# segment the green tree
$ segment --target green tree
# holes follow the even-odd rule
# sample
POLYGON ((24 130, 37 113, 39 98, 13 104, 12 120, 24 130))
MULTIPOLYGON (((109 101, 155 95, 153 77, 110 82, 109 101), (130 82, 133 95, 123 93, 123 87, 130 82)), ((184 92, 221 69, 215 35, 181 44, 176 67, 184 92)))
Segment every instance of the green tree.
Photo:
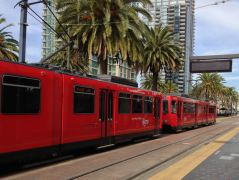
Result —
MULTIPOLYGON (((170 82, 165 82, 158 78, 157 83, 157 91, 164 93, 179 93, 177 84, 170 82)), ((151 90, 153 86, 153 77, 152 75, 148 75, 146 76, 142 79, 141 80, 141 86, 144 90, 145 89, 151 90)))
POLYGON ((223 87, 222 91, 221 92, 221 97, 220 95, 222 105, 224 108, 232 110, 231 111, 231 113, 233 113, 233 109, 237 109, 237 105, 239 98, 238 93, 235 89, 234 87, 223 87))
POLYGON ((222 91, 224 87, 223 82, 224 82, 224 78, 220 75, 216 73, 202 73, 204 74, 199 74, 199 76, 197 78, 198 82, 199 82, 197 86, 192 90, 192 95, 196 97, 197 98, 209 100, 214 101, 216 104, 218 99, 218 98, 222 93, 222 91))
POLYGON ((4 25, 2 24, 6 22, 6 19, 1 16, 3 15, 0 15, 0 58, 1 60, 4 59, 15 61, 19 60, 18 59, 18 54, 17 56, 18 50, 18 43, 13 37, 11 32, 7 32, 6 29, 12 26, 12 24, 4 25), (4 27, 1 27, 2 26, 4 27))
MULTIPOLYGON (((78 39, 78 45, 80 53, 86 54, 82 57, 87 57, 87 59, 91 59, 92 55, 96 55, 100 64, 101 74, 107 74, 107 61, 109 56, 119 56, 124 60, 136 61, 139 58, 144 58, 140 55, 143 51, 140 39, 144 36, 146 29, 145 23, 140 19, 139 14, 140 14, 150 19, 149 13, 143 7, 133 6, 132 3, 141 3, 144 5, 150 4, 150 0, 84 0, 73 0, 69 1, 61 0, 57 0, 57 9, 60 13, 60 19, 63 24, 68 25, 71 36, 72 35, 78 39)), ((59 26, 56 30, 62 31, 59 26)))
MULTIPOLYGON (((141 88, 151 90, 153 86, 153 75, 151 74, 147 75, 145 75, 144 78, 141 79, 141 88)), ((160 78, 158 78, 157 81, 157 91, 163 92, 162 91, 164 84, 160 78)))
POLYGON ((144 57, 146 59, 142 62, 143 66, 143 70, 145 73, 150 72, 153 74, 153 78, 152 89, 156 91, 158 86, 157 81, 158 81, 159 73, 162 69, 168 69, 175 70, 180 68, 180 66, 182 58, 182 50, 179 45, 179 44, 175 39, 175 34, 170 30, 168 26, 160 25, 154 28, 150 29, 149 36, 146 40, 145 44, 144 53, 144 57))
MULTIPOLYGON (((71 48, 70 53, 69 69, 67 70, 74 71, 75 71, 83 73, 87 73, 88 71, 88 61, 85 61, 83 57, 80 57, 79 53, 80 52, 76 50, 71 48)), ((45 62, 44 63, 44 64, 48 64, 55 65, 59 67, 66 68, 67 66, 67 59, 68 57, 67 50, 63 50, 45 62)))

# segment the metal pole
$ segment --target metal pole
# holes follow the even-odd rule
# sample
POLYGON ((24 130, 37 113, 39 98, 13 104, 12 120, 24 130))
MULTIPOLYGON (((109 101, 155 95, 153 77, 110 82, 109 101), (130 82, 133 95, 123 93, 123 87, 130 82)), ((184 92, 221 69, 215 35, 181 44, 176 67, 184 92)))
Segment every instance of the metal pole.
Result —
POLYGON ((20 26, 20 30, 19 47, 19 61, 23 63, 25 63, 26 49, 26 40, 27 24, 27 12, 28 0, 24 0, 20 3, 21 9, 20 26))
MULTIPOLYGON (((70 46, 68 46, 67 51, 67 70, 71 69, 70 68, 70 46)), ((68 35, 69 33, 69 26, 68 28, 68 35)), ((69 41, 70 43, 70 38, 69 41)))

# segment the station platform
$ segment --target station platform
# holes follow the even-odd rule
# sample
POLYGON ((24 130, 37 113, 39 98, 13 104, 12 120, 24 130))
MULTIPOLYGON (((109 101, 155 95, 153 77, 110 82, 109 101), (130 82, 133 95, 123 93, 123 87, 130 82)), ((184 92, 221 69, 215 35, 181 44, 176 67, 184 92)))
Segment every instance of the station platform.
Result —
POLYGON ((208 144, 204 146, 193 152, 187 156, 171 165, 167 168, 163 170, 149 178, 150 180, 167 179, 179 179, 190 180, 195 179, 206 180, 210 179, 211 180, 222 180, 226 179, 235 180, 239 179, 239 127, 236 127, 220 137, 208 144))

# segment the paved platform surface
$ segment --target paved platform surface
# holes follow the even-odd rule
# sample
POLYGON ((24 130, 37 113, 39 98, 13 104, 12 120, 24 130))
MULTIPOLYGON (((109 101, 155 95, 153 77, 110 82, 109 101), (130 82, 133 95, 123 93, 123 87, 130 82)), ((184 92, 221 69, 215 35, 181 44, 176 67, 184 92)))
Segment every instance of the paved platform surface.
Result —
MULTIPOLYGON (((239 178, 239 134, 237 134, 237 135, 227 142, 226 142, 224 146, 217 151, 195 169, 183 179, 186 180, 190 180, 194 179, 203 180, 209 180, 207 179, 214 180, 230 180, 238 180, 239 178)), ((224 143, 222 142, 216 142, 219 143, 224 143)))
POLYGON ((164 179, 175 179, 192 180, 196 179, 203 180, 239 180, 239 126, 238 117, 234 117, 233 123, 234 127, 229 131, 209 143, 202 146, 196 150, 167 165, 167 167, 160 169, 155 174, 155 171, 147 178, 151 180, 164 179))

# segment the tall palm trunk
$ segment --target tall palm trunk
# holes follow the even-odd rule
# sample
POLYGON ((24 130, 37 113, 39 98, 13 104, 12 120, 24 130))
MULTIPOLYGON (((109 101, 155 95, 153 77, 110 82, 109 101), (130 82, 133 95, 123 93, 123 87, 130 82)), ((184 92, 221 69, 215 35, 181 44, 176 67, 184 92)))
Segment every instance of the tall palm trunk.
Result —
POLYGON ((103 74, 107 74, 108 65, 107 60, 103 60, 103 58, 99 60, 100 64, 100 73, 103 74))
POLYGON ((108 61, 107 57, 103 56, 105 55, 106 48, 105 50, 104 43, 101 44, 103 44, 101 48, 101 54, 98 56, 100 65, 100 73, 105 75, 106 74, 107 74, 108 61))
POLYGON ((158 79, 158 71, 157 73, 153 73, 153 82, 152 89, 153 91, 157 91, 157 90, 158 86, 157 88, 158 83, 157 85, 158 79))

